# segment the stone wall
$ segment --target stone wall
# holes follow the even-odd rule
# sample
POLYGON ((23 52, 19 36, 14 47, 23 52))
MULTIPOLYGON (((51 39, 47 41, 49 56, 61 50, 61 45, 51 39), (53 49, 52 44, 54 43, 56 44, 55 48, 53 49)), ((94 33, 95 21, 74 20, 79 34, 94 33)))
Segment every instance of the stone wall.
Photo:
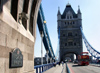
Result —
POLYGON ((25 26, 27 26, 26 30, 22 23, 19 23, 19 13, 22 13, 23 11, 23 5, 25 0, 18 0, 18 5, 17 12, 16 16, 17 14, 17 20, 15 20, 11 13, 11 8, 12 0, 5 0, 7 1, 3 4, 3 8, 1 13, 0 11, 0 73, 34 73, 34 47, 36 35, 35 32, 36 34, 36 26, 38 10, 41 2, 41 0, 29 0, 27 17, 28 17, 27 21, 27 25, 25 26), (23 55, 23 67, 17 68, 9 68, 9 56, 10 58, 9 53, 11 52, 15 49, 18 48, 21 50, 21 51, 23 55), (32 8, 32 5, 34 1, 36 2, 34 9, 35 7, 33 18, 34 18, 33 20, 33 24, 31 24, 35 27, 32 27, 33 31, 33 32, 32 34, 29 30, 29 27, 31 27, 30 24, 30 15, 31 17, 30 13, 32 8))

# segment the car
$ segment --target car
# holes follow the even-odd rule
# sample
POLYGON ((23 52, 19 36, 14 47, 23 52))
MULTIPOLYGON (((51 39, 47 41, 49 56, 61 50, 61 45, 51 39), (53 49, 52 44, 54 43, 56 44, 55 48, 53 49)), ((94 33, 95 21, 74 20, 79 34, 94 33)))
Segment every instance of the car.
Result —
POLYGON ((78 63, 78 61, 76 60, 74 60, 74 63, 78 63))
POLYGON ((100 64, 100 60, 99 61, 98 59, 97 64, 100 64))

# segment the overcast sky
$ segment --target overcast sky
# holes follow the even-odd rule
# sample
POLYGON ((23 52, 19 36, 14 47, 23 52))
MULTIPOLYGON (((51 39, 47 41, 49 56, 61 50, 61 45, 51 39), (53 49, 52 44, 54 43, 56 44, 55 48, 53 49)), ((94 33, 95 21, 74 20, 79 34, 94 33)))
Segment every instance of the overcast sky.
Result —
MULTIPOLYGON (((47 24, 47 26, 49 34, 53 48, 54 52, 56 52, 58 40, 57 27, 57 17, 58 7, 60 7, 60 10, 61 14, 62 14, 68 2, 70 3, 72 7, 75 12, 76 13, 77 13, 78 7, 79 4, 82 15, 82 21, 83 31, 86 37, 89 42, 96 50, 100 52, 100 46, 99 48, 100 42, 100 7, 99 9, 100 5, 100 0, 42 0, 42 5, 45 17, 47 24)), ((36 39, 35 48, 34 52, 35 52, 34 56, 37 57, 41 56, 41 40, 38 28, 37 29, 36 33, 37 31, 36 39)), ((86 51, 87 51, 85 47, 86 46, 83 46, 83 50, 86 51)), ((44 47, 44 52, 43 52, 45 55, 45 49, 44 47)))

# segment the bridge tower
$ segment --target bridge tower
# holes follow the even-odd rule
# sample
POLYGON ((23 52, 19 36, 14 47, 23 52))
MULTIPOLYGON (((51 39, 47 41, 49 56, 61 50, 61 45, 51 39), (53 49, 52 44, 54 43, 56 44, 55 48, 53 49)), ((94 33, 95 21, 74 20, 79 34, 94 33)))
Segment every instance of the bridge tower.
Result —
POLYGON ((69 56, 69 54, 72 55, 72 54, 76 54, 76 58, 77 60, 77 56, 83 51, 82 40, 82 36, 81 32, 80 27, 82 27, 82 21, 81 12, 79 6, 78 7, 78 11, 76 14, 69 3, 66 5, 66 6, 64 11, 62 15, 60 12, 60 9, 58 9, 57 19, 58 25, 58 35, 60 36, 59 40, 60 38, 60 45, 59 43, 60 47, 59 50, 60 50, 59 54, 60 52, 60 59, 61 61, 64 60, 68 53, 69 56), (60 34, 59 32, 60 30, 60 34))

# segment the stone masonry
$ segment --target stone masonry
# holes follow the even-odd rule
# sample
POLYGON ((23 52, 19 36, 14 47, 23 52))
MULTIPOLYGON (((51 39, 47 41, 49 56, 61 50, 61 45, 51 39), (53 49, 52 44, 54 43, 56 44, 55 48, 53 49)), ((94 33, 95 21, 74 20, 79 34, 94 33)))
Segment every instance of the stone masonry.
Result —
POLYGON ((39 8, 41 1, 42 0, 0 0, 0 7, 1 5, 0 10, 0 73, 34 73, 34 47, 36 36, 36 31, 37 17, 39 8), (19 68, 11 68, 10 70, 9 65, 9 53, 15 49, 15 48, 19 48, 21 51, 23 55, 23 67, 19 68))

